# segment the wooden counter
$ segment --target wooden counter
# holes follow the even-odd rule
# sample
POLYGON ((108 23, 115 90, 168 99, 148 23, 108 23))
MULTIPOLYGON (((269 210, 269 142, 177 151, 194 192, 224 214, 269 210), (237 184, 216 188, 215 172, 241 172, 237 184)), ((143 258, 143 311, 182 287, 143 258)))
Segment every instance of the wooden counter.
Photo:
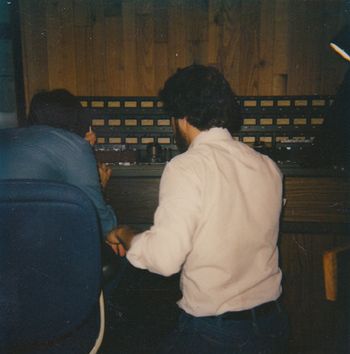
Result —
MULTIPOLYGON (((326 301, 323 277, 322 258, 324 251, 350 242, 349 226, 350 222, 350 179, 344 173, 332 170, 301 169, 285 168, 281 167, 284 177, 284 196, 287 200, 281 220, 281 234, 279 242, 280 256, 280 263, 284 275, 283 282, 283 301, 289 313, 291 326, 290 353, 336 353, 337 332, 342 325, 342 311, 337 302, 326 301)), ((164 165, 113 166, 113 174, 106 193, 107 199, 116 211, 120 223, 131 224, 142 230, 152 225, 153 215, 158 203, 158 191, 160 178, 164 165)))
MULTIPOLYGON (((350 179, 343 174, 333 170, 300 169, 282 168, 284 175, 284 196, 286 203, 283 211, 282 224, 282 229, 289 231, 305 231, 310 232, 329 231, 333 228, 339 230, 346 229, 350 212, 350 179)), ((148 225, 152 223, 153 215, 158 203, 158 192, 160 177, 165 164, 146 165, 118 166, 112 166, 113 175, 108 186, 107 192, 108 200, 117 212, 120 222, 137 225, 148 225)))

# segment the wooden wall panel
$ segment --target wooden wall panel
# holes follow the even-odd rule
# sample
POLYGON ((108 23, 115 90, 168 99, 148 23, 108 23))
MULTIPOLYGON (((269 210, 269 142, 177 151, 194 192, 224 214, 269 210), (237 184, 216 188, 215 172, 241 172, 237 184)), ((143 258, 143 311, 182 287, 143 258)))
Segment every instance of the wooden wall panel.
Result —
POLYGON ((120 53, 124 60, 125 87, 125 95, 138 95, 138 85, 135 72, 136 70, 137 57, 136 56, 136 24, 135 1, 131 0, 129 1, 123 1, 123 5, 122 9, 123 17, 122 19, 123 23, 123 52, 120 53))
MULTIPOLYGON (((321 72, 321 88, 327 87, 333 87, 337 88, 340 84, 343 74, 339 73, 339 69, 343 69, 346 65, 343 59, 327 48, 328 49, 323 51, 321 72)), ((323 16, 325 16, 327 20, 323 20, 323 25, 325 42, 323 44, 324 48, 334 36, 337 32, 333 29, 338 29, 345 20, 348 24, 350 21, 349 16, 349 12, 347 12, 347 19, 344 19, 344 2, 339 2, 337 1, 332 3, 332 11, 325 11, 323 16)), ((349 2, 348 2, 347 8, 349 8, 349 2)))
POLYGON ((109 91, 107 81, 113 79, 108 77, 107 76, 107 52, 106 48, 109 43, 107 39, 108 37, 106 29, 105 22, 104 4, 103 0, 95 0, 91 2, 92 6, 92 37, 93 41, 91 57, 92 56, 93 67, 92 70, 94 90, 98 92, 103 96, 108 95, 109 91))
POLYGON ((29 102, 33 94, 40 89, 44 89, 49 87, 48 74, 48 60, 47 37, 47 33, 46 0, 40 0, 33 2, 28 0, 21 1, 22 44, 24 57, 23 60, 23 65, 25 92, 26 102, 29 102))
POLYGON ((154 89, 152 93, 156 95, 162 86, 169 75, 168 62, 168 31, 169 33, 168 23, 169 19, 168 14, 168 8, 167 3, 162 0, 154 0, 154 42, 155 40, 154 49, 154 56, 155 74, 154 89))
POLYGON ((223 0, 221 4, 220 12, 216 13, 216 20, 219 26, 221 27, 218 38, 219 42, 218 61, 216 64, 219 70, 225 74, 233 89, 238 93, 240 89, 240 65, 240 61, 241 23, 241 19, 239 15, 241 10, 241 1, 231 2, 233 1, 223 0))
MULTIPOLYGON (((272 38, 273 44, 273 70, 271 78, 270 87, 272 87, 272 95, 284 95, 288 93, 287 87, 288 83, 289 65, 289 53, 288 51, 290 39, 289 28, 290 19, 293 15, 290 13, 288 0, 284 1, 275 1, 275 10, 273 14, 274 22, 274 34, 272 38)), ((306 92, 305 90, 300 92, 306 92)))
POLYGON ((321 354, 340 353, 337 347, 339 343, 338 332, 342 332, 341 328, 344 324, 344 311, 338 302, 327 301, 325 295, 322 260, 324 252, 337 246, 349 243, 349 235, 325 234, 283 234, 280 238, 279 250, 283 277, 282 285, 283 289, 282 300, 288 312, 290 326, 289 349, 290 354, 298 353, 321 354))
POLYGON ((177 68, 186 66, 192 63, 192 59, 191 61, 186 31, 186 27, 188 24, 186 20, 189 14, 186 11, 186 7, 188 6, 188 2, 185 0, 174 0, 169 2, 168 13, 168 24, 169 28, 168 35, 168 49, 169 71, 170 75, 175 72, 177 68))
MULTIPOLYGON (((312 39, 313 25, 311 19, 312 15, 308 11, 309 5, 302 1, 294 10, 293 15, 290 19, 291 30, 290 33, 290 44, 288 56, 289 58, 289 63, 288 90, 292 92, 300 92, 304 90, 309 93, 312 85, 312 64, 314 61, 314 54, 313 50, 315 46, 309 39, 312 39)), ((290 10, 293 5, 294 4, 290 4, 290 10)))
POLYGON ((76 83, 75 50, 75 35, 73 27, 74 21, 73 8, 73 4, 71 0, 64 0, 59 2, 55 0, 48 0, 47 5, 47 37, 48 59, 49 87, 56 88, 66 88, 72 92, 76 92, 77 83, 76 83))
POLYGON ((75 21, 74 25, 75 43, 75 62, 76 72, 71 74, 76 76, 76 80, 78 83, 76 90, 76 95, 93 95, 94 90, 93 89, 93 56, 90 54, 93 53, 93 36, 91 22, 92 11, 91 6, 88 6, 86 0, 74 1, 74 11, 75 21))
POLYGON ((181 0, 41 0, 35 1, 19 0, 21 17, 26 96, 27 102, 37 90, 64 87, 79 95, 107 95, 111 96, 156 95, 164 80, 178 68, 197 63, 214 65, 222 71, 238 95, 285 95, 334 94, 344 75, 347 64, 329 49, 328 43, 346 21, 345 0, 181 0))
POLYGON ((335 75, 332 79, 328 77, 329 81, 325 82, 322 78, 329 70, 341 68, 344 63, 335 53, 331 51, 328 45, 329 40, 337 33, 337 30, 345 20, 344 7, 340 6, 340 2, 334 1, 329 1, 316 0, 312 1, 299 2, 297 7, 294 1, 290 1, 289 8, 289 12, 293 15, 289 16, 290 35, 288 53, 289 59, 288 93, 292 94, 297 94, 301 92, 319 93, 324 92, 324 85, 336 88, 341 82, 342 76, 333 71, 335 75), (338 19, 338 23, 333 22, 336 17, 338 19), (332 60, 337 58, 337 64, 332 60))
POLYGON ((260 24, 260 0, 252 0, 248 2, 246 1, 241 1, 241 10, 239 14, 241 23, 239 34, 240 36, 240 46, 239 50, 240 54, 239 59, 239 63, 244 63, 244 65, 240 65, 239 72, 239 81, 240 85, 239 87, 240 95, 258 95, 259 65, 258 39, 260 34, 259 28, 260 24))
POLYGON ((154 11, 153 2, 145 0, 138 0, 136 8, 136 67, 134 68, 135 72, 135 83, 137 87, 138 95, 152 95, 155 85, 155 71, 156 69, 154 59, 155 55, 154 46, 154 11))
POLYGON ((219 22, 218 13, 220 6, 221 0, 209 0, 208 3, 208 40, 207 59, 208 65, 214 65, 217 63, 219 44, 221 40, 221 25, 219 28, 219 22))
POLYGON ((107 43, 106 48, 106 73, 107 77, 106 84, 108 94, 111 92, 115 92, 115 95, 119 96, 123 95, 125 91, 124 86, 125 81, 124 72, 124 65, 122 53, 123 53, 123 30, 121 13, 117 16, 110 16, 105 18, 106 39, 107 43))
POLYGON ((195 16, 190 16, 188 21, 187 32, 187 39, 189 42, 190 57, 192 58, 192 63, 207 65, 208 63, 207 55, 208 45, 208 0, 199 0, 195 2, 189 2, 189 8, 188 10, 190 14, 195 14, 195 16))
MULTIPOLYGON (((273 77, 274 59, 275 27, 274 14, 276 5, 274 1, 264 0, 261 3, 260 13, 261 13, 259 33, 258 39, 259 53, 259 69, 258 88, 258 92, 266 92, 267 95, 272 95, 273 93, 271 82, 273 77)), ((277 18, 280 20, 280 17, 277 18)))

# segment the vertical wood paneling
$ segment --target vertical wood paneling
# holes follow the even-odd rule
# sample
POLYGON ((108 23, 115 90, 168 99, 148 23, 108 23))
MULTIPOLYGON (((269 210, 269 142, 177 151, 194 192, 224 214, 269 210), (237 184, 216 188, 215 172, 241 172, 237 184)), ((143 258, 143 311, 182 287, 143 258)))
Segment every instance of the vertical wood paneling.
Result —
POLYGON ((159 91, 163 86, 165 82, 169 75, 168 62, 169 61, 168 56, 168 50, 167 43, 161 42, 156 42, 155 45, 155 61, 154 59, 155 67, 155 78, 154 83, 155 87, 152 91, 152 95, 157 95, 159 91))
MULTIPOLYGON (((307 13, 307 5, 305 2, 301 2, 293 11, 293 15, 290 19, 290 24, 293 29, 290 33, 290 43, 292 44, 289 48, 289 55, 290 61, 288 83, 288 91, 293 92, 298 92, 298 90, 304 90, 308 93, 310 86, 310 82, 309 78, 311 78, 310 66, 309 64, 311 60, 309 46, 310 48, 310 35, 311 27, 309 21, 310 14, 307 13), (304 58, 309 58, 306 62, 304 58)), ((290 9, 294 7, 294 3, 290 3, 290 9)))
POLYGON ((241 31, 241 20, 240 16, 241 8, 241 1, 236 1, 222 0, 220 11, 217 15, 217 20, 221 27, 219 33, 219 39, 218 68, 224 73, 234 90, 239 94, 241 87, 240 76, 240 53, 241 31))
POLYGON ((166 3, 162 0, 154 0, 154 42, 155 40, 154 49, 154 53, 155 77, 153 94, 157 94, 162 86, 169 75, 168 60, 169 62, 168 55, 168 8, 166 3))
POLYGON ((106 17, 105 23, 106 33, 106 39, 107 43, 106 50, 106 65, 107 83, 108 95, 113 92, 113 95, 121 96, 125 94, 125 76, 124 53, 123 28, 123 22, 121 12, 116 16, 106 17))
POLYGON ((289 348, 289 353, 315 353, 320 354, 337 353, 337 344, 336 340, 341 320, 342 309, 339 304, 327 301, 325 297, 323 274, 322 257, 324 252, 335 247, 348 242, 348 237, 345 235, 322 234, 318 235, 292 234, 283 234, 280 239, 280 243, 279 247, 284 279, 282 283, 283 289, 283 302, 289 310, 290 329, 289 348))
POLYGON ((275 39, 274 41, 275 27, 274 15, 275 9, 275 1, 267 0, 261 1, 260 16, 260 25, 258 37, 259 53, 259 68, 258 87, 258 91, 260 95, 272 95, 273 66, 274 62, 274 49, 275 39))
POLYGON ((31 98, 34 93, 41 89, 49 88, 48 75, 48 70, 47 31, 46 0, 40 0, 33 2, 29 0, 24 0, 20 2, 21 27, 22 37, 22 45, 25 93, 27 104, 27 109, 31 98))
POLYGON ((75 59, 76 65, 76 71, 75 73, 77 84, 76 94, 81 95, 93 95, 94 91, 93 80, 93 57, 91 54, 93 50, 92 15, 92 9, 89 3, 85 0, 74 1, 74 9, 75 25, 74 29, 75 37, 75 51, 76 55, 75 59))
MULTIPOLYGON (((328 29, 334 34, 340 29, 345 19, 344 7, 342 7, 342 12, 339 12, 339 3, 329 0, 315 0, 311 1, 302 2, 296 7, 294 1, 290 3, 289 11, 293 14, 289 17, 290 29, 290 41, 288 50, 290 60, 288 68, 289 72, 288 91, 291 95, 300 92, 320 93, 324 90, 321 85, 324 66, 332 66, 330 60, 327 60, 330 54, 335 57, 338 55, 331 53, 328 44, 329 39, 325 32, 327 21, 333 22, 332 29, 328 29), (334 17, 338 18, 338 23, 334 23, 334 17)), ((334 66, 335 70, 335 76, 332 80, 341 80, 342 76, 340 73, 341 64, 334 66)), ((334 81, 328 83, 333 86, 336 85, 334 81)))
POLYGON ((218 58, 219 44, 221 37, 222 27, 219 20, 220 16, 219 12, 221 4, 221 0, 209 0, 208 7, 208 47, 207 51, 208 59, 208 64, 211 65, 216 66, 218 62, 218 58))
POLYGON ((138 83, 135 70, 137 57, 136 56, 136 24, 135 1, 131 0, 129 1, 123 1, 122 13, 123 15, 123 33, 124 47, 123 45, 125 76, 125 95, 136 95, 136 92, 138 92, 138 83))
POLYGON ((155 84, 155 69, 156 69, 154 61, 154 24, 153 1, 138 0, 136 10, 136 67, 134 68, 138 79, 137 92, 140 92, 136 95, 152 95, 155 84))
POLYGON ((295 55, 288 52, 290 36, 289 35, 289 20, 294 14, 289 12, 289 0, 280 1, 276 0, 275 5, 276 3, 274 15, 275 29, 273 39, 274 45, 273 52, 272 95, 282 95, 287 94, 287 90, 289 71, 289 55, 295 55))
POLYGON ((206 65, 208 62, 207 56, 208 40, 208 0, 200 0, 195 2, 189 2, 189 6, 188 10, 190 14, 195 14, 194 16, 190 16, 188 22, 187 38, 189 42, 190 57, 192 58, 192 62, 198 64, 202 64, 206 65))
POLYGON ((105 26, 104 5, 103 0, 95 0, 91 1, 92 11, 92 53, 90 54, 92 57, 93 71, 92 69, 94 92, 100 92, 100 95, 108 95, 108 86, 107 81, 113 79, 107 77, 107 65, 106 50, 108 43, 107 39, 107 35, 105 26))
POLYGON ((186 12, 186 8, 189 2, 185 0, 169 0, 168 10, 169 12, 169 21, 168 44, 168 51, 169 69, 170 73, 174 73, 177 69, 188 65, 192 63, 189 57, 190 53, 188 49, 188 45, 186 29, 187 24, 186 17, 187 13, 186 12))
POLYGON ((329 42, 342 27, 345 22, 349 24, 349 12, 347 12, 347 16, 344 15, 344 4, 341 2, 328 1, 327 6, 323 8, 323 15, 324 19, 323 21, 324 37, 322 62, 322 66, 319 71, 322 72, 320 87, 333 87, 337 88, 343 79, 343 74, 348 66, 347 62, 334 53, 330 48, 328 44, 329 42))
POLYGON ((56 15, 60 13, 60 7, 58 2, 53 0, 49 0, 47 10, 47 37, 48 55, 49 77, 49 84, 50 88, 63 87, 62 79, 62 75, 63 75, 60 57, 62 56, 62 34, 60 24, 60 15, 56 15))
POLYGON ((260 0, 250 0, 250 2, 242 1, 240 16, 241 17, 240 40, 240 51, 239 62, 245 64, 240 66, 239 72, 240 92, 241 95, 258 95, 258 76, 259 64, 258 41, 260 21, 260 0))
POLYGON ((47 32, 48 54, 49 80, 49 84, 50 88, 65 88, 73 92, 76 92, 76 79, 74 31, 73 27, 74 21, 72 0, 64 0, 59 2, 56 0, 48 0, 47 15, 47 32))
POLYGON ((347 65, 328 48, 328 41, 341 27, 345 20, 345 0, 169 0, 40 0, 34 1, 20 0, 26 95, 27 101, 39 89, 51 89, 57 87, 64 87, 79 95, 156 95, 164 80, 178 68, 186 66, 194 62, 213 65, 220 69, 239 95, 256 95, 333 94, 340 83, 347 65))

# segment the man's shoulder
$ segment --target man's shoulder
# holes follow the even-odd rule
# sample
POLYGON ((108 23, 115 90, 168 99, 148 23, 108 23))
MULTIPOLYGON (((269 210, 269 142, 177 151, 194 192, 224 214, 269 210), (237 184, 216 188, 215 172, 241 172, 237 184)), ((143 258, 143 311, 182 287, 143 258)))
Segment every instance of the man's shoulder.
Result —
POLYGON ((85 156, 92 154, 92 150, 90 144, 84 139, 78 135, 74 133, 62 129, 47 127, 49 128, 46 132, 46 137, 41 139, 44 139, 43 143, 50 145, 53 149, 58 150, 67 154, 70 155, 69 158, 81 158, 82 155, 85 156))
POLYGON ((13 128, 0 130, 1 141, 5 144, 10 146, 17 145, 27 146, 29 145, 33 148, 39 148, 54 152, 62 151, 62 153, 73 154, 78 154, 80 153, 85 154, 91 151, 90 145, 81 137, 71 132, 62 129, 41 125, 36 125, 34 126, 19 128, 13 128))
POLYGON ((178 167, 178 168, 191 166, 196 158, 196 154, 192 154, 194 153, 190 150, 188 150, 184 152, 173 157, 169 163, 167 164, 170 166, 178 167))
POLYGON ((68 138, 73 141, 81 142, 83 139, 79 136, 76 134, 64 129, 58 128, 43 125, 39 125, 37 126, 32 126, 26 129, 28 129, 35 134, 39 135, 52 137, 56 137, 59 139, 64 139, 68 138))
POLYGON ((52 135, 59 137, 69 137, 73 140, 77 139, 81 140, 82 138, 75 134, 66 130, 52 127, 44 125, 32 125, 34 126, 22 127, 12 128, 0 129, 0 134, 4 136, 9 136, 32 137, 40 137, 44 138, 52 135))
POLYGON ((28 128, 24 128, 26 132, 22 133, 34 137, 39 141, 49 144, 58 144, 73 145, 83 149, 89 146, 85 140, 76 134, 72 132, 63 129, 51 127, 49 126, 40 125, 36 126, 32 126, 28 128))
POLYGON ((185 152, 178 155, 172 158, 170 162, 168 162, 165 168, 166 175, 178 175, 187 176, 188 179, 191 176, 195 178, 199 174, 203 174, 206 167, 205 158, 200 154, 196 151, 190 149, 185 152))

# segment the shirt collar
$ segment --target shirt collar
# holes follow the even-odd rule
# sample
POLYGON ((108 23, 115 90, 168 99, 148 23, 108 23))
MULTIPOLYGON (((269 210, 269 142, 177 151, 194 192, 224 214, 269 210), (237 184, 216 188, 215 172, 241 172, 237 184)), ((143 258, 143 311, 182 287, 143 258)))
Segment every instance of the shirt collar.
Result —
POLYGON ((213 127, 208 130, 202 131, 201 131, 199 135, 196 136, 189 147, 189 149, 193 148, 203 143, 206 143, 211 141, 224 140, 232 140, 232 137, 228 130, 223 128, 217 127, 213 127))

